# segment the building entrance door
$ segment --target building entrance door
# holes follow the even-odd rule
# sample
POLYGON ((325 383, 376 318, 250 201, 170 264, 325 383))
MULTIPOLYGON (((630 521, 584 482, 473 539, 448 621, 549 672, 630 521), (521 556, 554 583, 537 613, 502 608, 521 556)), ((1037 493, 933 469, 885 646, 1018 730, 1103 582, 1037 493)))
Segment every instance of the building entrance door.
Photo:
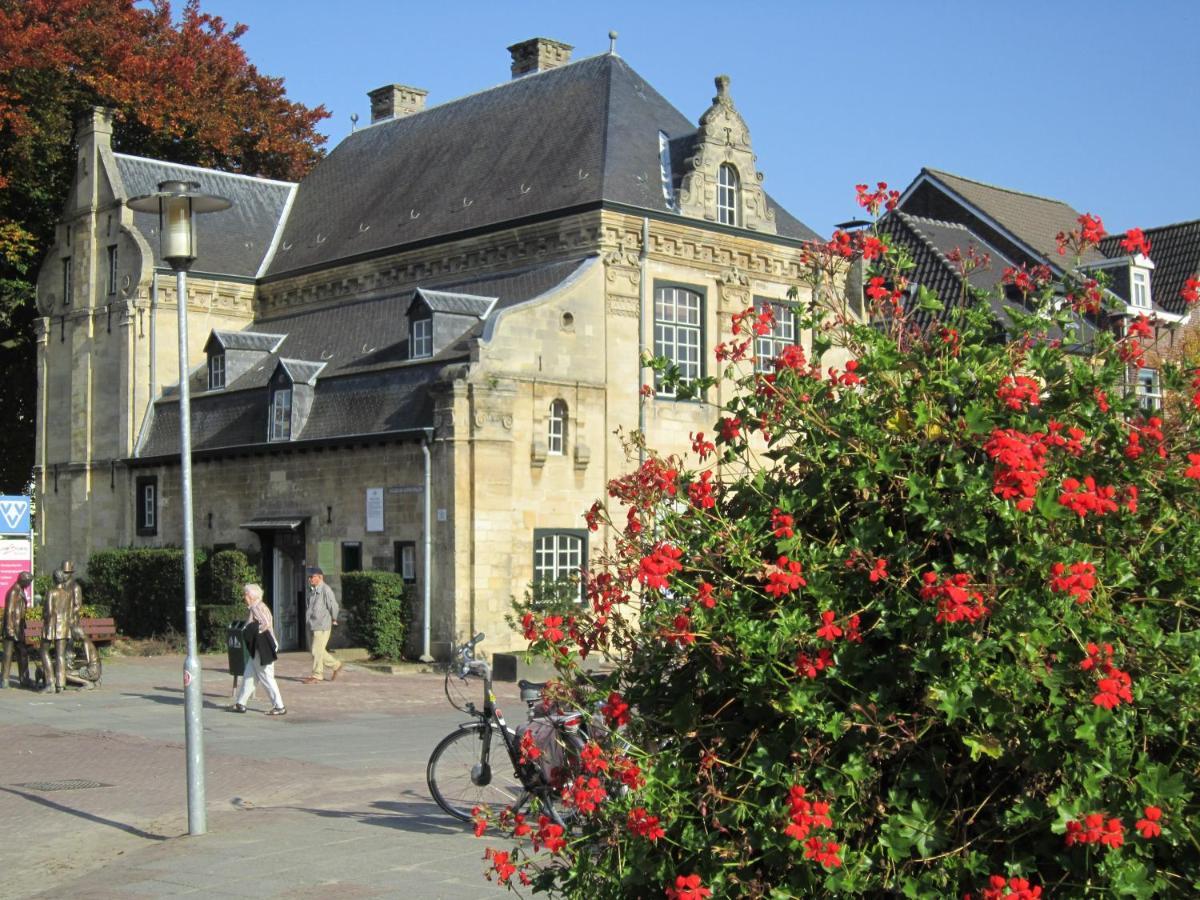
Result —
POLYGON ((301 648, 300 625, 298 598, 300 582, 298 564, 278 543, 272 550, 273 584, 272 608, 276 633, 281 650, 295 650, 301 648))

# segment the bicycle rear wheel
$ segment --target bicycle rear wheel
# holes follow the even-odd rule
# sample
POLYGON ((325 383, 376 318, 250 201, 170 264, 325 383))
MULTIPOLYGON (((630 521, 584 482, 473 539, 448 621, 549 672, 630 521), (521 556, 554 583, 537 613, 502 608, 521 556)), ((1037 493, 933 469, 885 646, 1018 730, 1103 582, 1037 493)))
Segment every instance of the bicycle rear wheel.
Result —
POLYGON ((526 798, 526 790, 514 773, 506 745, 498 727, 481 722, 463 727, 442 739, 432 752, 427 768, 427 782, 433 799, 448 814, 464 821, 470 821, 474 807, 487 806, 497 811, 506 807, 518 808, 526 798))

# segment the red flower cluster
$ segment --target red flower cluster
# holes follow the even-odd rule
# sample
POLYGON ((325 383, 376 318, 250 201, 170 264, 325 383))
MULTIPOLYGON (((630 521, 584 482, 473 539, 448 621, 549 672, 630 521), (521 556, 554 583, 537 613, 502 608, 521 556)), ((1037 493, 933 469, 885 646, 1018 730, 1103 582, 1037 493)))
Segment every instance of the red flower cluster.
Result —
POLYGON ((1094 315, 1098 315, 1103 305, 1103 294, 1099 284, 1095 279, 1088 278, 1084 280, 1077 290, 1072 290, 1067 293, 1066 300, 1073 310, 1080 314, 1088 313, 1094 315))
POLYGON ((1180 296, 1188 306, 1192 306, 1200 302, 1200 279, 1194 278, 1188 278, 1185 283, 1184 287, 1180 289, 1180 296))
POLYGON ((1160 824, 1162 813, 1160 808, 1153 806, 1148 806, 1144 808, 1144 817, 1137 822, 1135 827, 1143 839, 1150 839, 1161 835, 1162 831, 1160 824))
POLYGON ((821 801, 811 801, 806 797, 807 791, 803 785, 793 785, 789 790, 789 822, 784 829, 785 834, 805 844, 805 858, 814 860, 826 868, 837 868, 841 866, 840 845, 835 842, 822 840, 819 836, 810 834, 814 828, 832 828, 833 824, 829 812, 829 803, 821 801))
POLYGON ((995 429, 983 449, 997 464, 992 492, 1004 500, 1019 498, 1016 505, 1019 510, 1027 512, 1032 509, 1039 482, 1046 477, 1045 459, 1047 448, 1044 435, 1038 431, 1029 435, 1013 429, 995 429))
POLYGON ((1069 570, 1064 563, 1057 562, 1052 565, 1049 585, 1052 592, 1068 593, 1073 596, 1077 604, 1084 604, 1092 600, 1092 591, 1097 583, 1094 566, 1087 562, 1075 562, 1070 565, 1069 570))
POLYGON ((712 441, 706 440, 703 432, 699 432, 694 435, 689 432, 689 437, 692 441, 692 449, 698 456, 700 461, 704 461, 708 456, 715 451, 715 446, 712 441))
POLYGON ((664 891, 668 900, 704 900, 712 896, 712 891, 702 885, 702 880, 698 874, 677 875, 674 886, 667 886, 664 891))
POLYGON ((630 707, 618 692, 610 692, 607 702, 601 705, 600 710, 611 727, 621 727, 629 722, 630 707))
POLYGON ((1144 338, 1148 340, 1153 339, 1154 335, 1153 326, 1149 317, 1145 314, 1140 314, 1137 318, 1130 321, 1127 330, 1127 336, 1144 338))
POLYGON ((806 841, 804 855, 806 859, 813 859, 826 868, 839 868, 842 864, 840 856, 840 846, 837 842, 827 841, 823 842, 819 837, 813 836, 806 841))
POLYGON ((713 609, 716 605, 717 601, 714 595, 715 586, 706 581, 702 581, 699 587, 696 599, 701 605, 708 609, 713 609))
POLYGON ((581 813, 586 814, 594 812, 599 804, 605 800, 608 795, 599 778, 591 776, 578 775, 575 780, 564 787, 562 795, 565 804, 576 809, 581 813))
POLYGON ((483 808, 479 806, 474 806, 471 811, 475 837, 481 837, 485 832, 487 828, 487 820, 485 812, 483 808))
POLYGON ((1015 286, 1021 293, 1026 294, 1037 292, 1049 284, 1053 278, 1053 273, 1047 265, 1036 265, 1030 269, 1023 265, 1019 268, 1009 267, 1002 274, 1002 284, 1015 286))
POLYGON ((523 735, 519 743, 519 762, 522 764, 528 764, 536 760, 542 756, 542 751, 537 745, 532 732, 527 730, 523 735))
POLYGON ((1111 818, 1106 821, 1102 814, 1095 813, 1086 815, 1082 823, 1077 820, 1067 822, 1065 840, 1068 847, 1080 844, 1098 844, 1113 849, 1121 847, 1124 842, 1124 826, 1119 818, 1111 818))
MULTIPOLYGON (((533 613, 527 611, 522 618, 522 625, 525 638, 531 641, 544 640, 552 644, 556 644, 562 641, 565 635, 562 627, 563 623, 563 617, 555 615, 547 615, 539 625, 533 613)), ((573 617, 567 627, 572 627, 574 623, 573 617)))
POLYGON ((808 365, 803 349, 797 345, 789 345, 779 352, 774 360, 774 364, 776 372, 788 369, 798 372, 803 371, 808 365))
POLYGON ((1006 376, 1001 382, 997 392, 997 398, 1011 410, 1019 411, 1028 406, 1040 406, 1040 385, 1033 379, 1023 376, 1006 376))
POLYGON ((875 276, 870 279, 865 291, 868 298, 876 305, 882 305, 885 301, 890 303, 895 313, 899 314, 902 309, 904 293, 907 284, 902 277, 894 287, 889 287, 886 279, 880 276, 875 276))
POLYGON ((511 862, 510 852, 486 848, 484 859, 492 859, 492 870, 487 873, 488 881, 492 878, 493 871, 499 882, 506 884, 517 871, 517 866, 511 862))
POLYGON ((1184 473, 1185 477, 1195 479, 1200 479, 1200 454, 1190 452, 1187 456, 1189 464, 1184 473))
POLYGON ((539 816, 537 831, 532 836, 534 851, 544 848, 553 854, 557 854, 566 847, 566 841, 563 836, 564 832, 564 827, 554 822, 546 815, 539 816))
POLYGON ((858 362, 854 360, 851 360, 846 363, 846 371, 842 374, 834 367, 829 367, 828 372, 831 383, 847 387, 852 386, 856 386, 864 383, 863 377, 857 374, 858 362))
POLYGON ((1144 255, 1149 256, 1151 249, 1150 241, 1146 239, 1140 228, 1131 228, 1126 233, 1120 244, 1123 250, 1130 254, 1140 253, 1144 255))
POLYGON ((682 555, 682 551, 668 542, 659 542, 647 557, 642 558, 639 564, 639 581, 647 587, 653 589, 662 589, 668 586, 667 577, 674 572, 681 571, 683 566, 678 561, 682 555))
POLYGON ((876 237, 869 235, 863 239, 861 250, 863 259, 869 261, 880 258, 887 252, 887 245, 876 237))
POLYGON ((794 537, 794 518, 789 514, 783 513, 778 507, 774 507, 771 513, 771 526, 774 536, 781 539, 790 538, 794 537))
POLYGON ((1162 430, 1163 420, 1158 417, 1151 417, 1143 423, 1133 423, 1128 437, 1128 442, 1123 454, 1130 459, 1138 459, 1146 449, 1142 444, 1142 439, 1145 438, 1153 445, 1158 456, 1165 459, 1168 454, 1164 445, 1164 435, 1162 430))
POLYGON ((810 679, 815 679, 820 672, 834 667, 832 652, 826 648, 821 648, 814 657, 802 651, 798 653, 795 662, 795 667, 798 674, 810 679))
POLYGON ((644 807, 637 807, 629 811, 627 818, 627 827, 632 834, 645 838, 653 843, 665 836, 665 830, 661 827, 659 818, 648 814, 644 807))
POLYGON ((699 480, 691 483, 688 487, 689 500, 693 506, 702 509, 709 509, 715 506, 715 500, 712 483, 713 470, 705 470, 700 475, 699 480))
POLYGON ((937 601, 938 609, 935 619, 938 623, 953 623, 961 621, 974 622, 986 615, 989 611, 980 592, 970 589, 971 579, 967 573, 957 573, 940 580, 936 572, 925 572, 922 578, 925 586, 919 591, 922 599, 937 601))
POLYGON ((672 620, 671 627, 662 629, 660 633, 665 640, 678 646, 694 643, 696 637, 691 628, 690 612, 686 610, 675 615, 672 620))
POLYGON ((808 584, 802 576, 802 567, 800 563, 790 559, 785 555, 779 555, 774 570, 769 573, 765 590, 769 594, 779 598, 808 584))
POLYGON ((610 759, 612 773, 631 790, 637 790, 645 786, 645 779, 642 775, 640 767, 628 757, 616 752, 610 759))
POLYGON ((856 199, 859 205, 873 215, 877 215, 881 206, 890 212, 896 208, 900 198, 900 192, 895 190, 889 190, 887 182, 877 182, 876 191, 871 191, 867 184, 856 184, 856 199))
POLYGON ((1062 492, 1059 497, 1059 503, 1084 518, 1090 513, 1101 516, 1118 509, 1117 503, 1112 499, 1116 494, 1116 489, 1111 486, 1098 486, 1092 476, 1086 476, 1082 483, 1074 478, 1065 478, 1062 483, 1062 492))
POLYGON ((1081 253, 1090 247, 1096 246, 1106 234, 1102 221, 1100 217, 1085 213, 1076 218, 1080 227, 1069 232, 1059 232, 1056 237, 1057 247, 1059 255, 1065 255, 1068 249, 1072 248, 1081 253))
MULTIPOLYGON (((981 900, 1037 900, 1042 897, 1042 886, 1032 886, 1027 879, 1019 877, 1012 877, 1007 879, 1002 875, 992 875, 989 879, 989 887, 983 889, 981 893, 981 900)), ((967 894, 963 900, 970 900, 971 895, 967 894)))
POLYGON ((1104 644, 1102 648, 1093 643, 1088 643, 1086 648, 1088 656, 1079 664, 1082 670, 1096 672, 1098 693, 1093 696, 1093 704, 1109 710, 1116 708, 1123 702, 1132 704, 1133 700, 1131 689, 1131 677, 1113 664, 1113 648, 1111 644, 1104 644))
POLYGON ((1081 456, 1083 452, 1082 440, 1088 435, 1082 429, 1072 426, 1066 429, 1066 436, 1063 435, 1064 425, 1058 421, 1050 420, 1048 424, 1048 431, 1045 436, 1046 443, 1050 446, 1062 447, 1071 455, 1077 457, 1081 456))
POLYGON ((594 532, 598 530, 601 523, 600 518, 603 508, 601 502, 597 500, 593 504, 584 514, 585 521, 589 530, 594 532))
POLYGON ((739 436, 742 423, 740 418, 736 417, 724 417, 719 420, 718 424, 721 438, 726 443, 733 441, 739 436))
POLYGON ((843 629, 836 624, 836 614, 832 611, 827 610, 821 613, 822 624, 817 631, 817 636, 832 643, 844 634, 843 629))

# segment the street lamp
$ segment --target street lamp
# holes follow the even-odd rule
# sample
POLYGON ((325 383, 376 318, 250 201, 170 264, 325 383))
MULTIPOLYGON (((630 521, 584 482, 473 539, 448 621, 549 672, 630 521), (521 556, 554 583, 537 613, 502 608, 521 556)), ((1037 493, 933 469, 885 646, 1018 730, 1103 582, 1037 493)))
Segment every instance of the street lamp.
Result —
POLYGON ((173 180, 159 183, 157 192, 129 199, 126 204, 131 210, 159 214, 160 254, 175 272, 177 280, 180 449, 182 496, 183 569, 185 600, 186 652, 184 667, 185 718, 189 833, 195 836, 206 832, 206 819, 203 759, 201 674, 197 649, 191 469, 190 398, 188 379, 187 297, 186 273, 197 256, 195 215, 228 209, 232 204, 225 198, 202 193, 197 182, 173 180))

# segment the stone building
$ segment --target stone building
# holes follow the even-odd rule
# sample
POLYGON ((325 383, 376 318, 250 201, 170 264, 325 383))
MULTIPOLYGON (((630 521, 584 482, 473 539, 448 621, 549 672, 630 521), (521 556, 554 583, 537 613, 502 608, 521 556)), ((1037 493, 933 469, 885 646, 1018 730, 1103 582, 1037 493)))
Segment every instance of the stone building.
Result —
POLYGON ((417 614, 428 594, 433 653, 471 631, 486 630, 492 650, 513 645, 502 617, 535 579, 559 579, 578 570, 605 535, 587 533, 581 514, 630 463, 615 432, 642 429, 653 447, 681 450, 690 431, 712 431, 712 407, 671 397, 638 360, 647 351, 668 355, 688 380, 703 374, 734 313, 755 302, 780 304, 776 334, 758 343, 763 354, 800 339, 787 308, 788 291, 800 283, 802 245, 817 236, 765 194, 750 137, 723 75, 697 127, 613 52, 572 62, 568 45, 540 38, 512 46, 512 81, 428 108, 424 89, 392 84, 371 92, 372 123, 348 137, 296 185, 130 157, 113 151, 110 118, 98 109, 79 123, 77 178, 39 282, 39 420, 36 479, 40 559, 83 558, 104 547, 176 545, 181 542, 175 280, 158 254, 157 217, 132 212, 124 202, 171 178, 232 199, 232 209, 199 218, 200 255, 189 276, 187 297, 196 545, 236 546, 261 555, 266 585, 285 647, 302 647, 302 568, 320 563, 336 589, 342 572, 362 567, 400 570, 412 584, 417 614))

